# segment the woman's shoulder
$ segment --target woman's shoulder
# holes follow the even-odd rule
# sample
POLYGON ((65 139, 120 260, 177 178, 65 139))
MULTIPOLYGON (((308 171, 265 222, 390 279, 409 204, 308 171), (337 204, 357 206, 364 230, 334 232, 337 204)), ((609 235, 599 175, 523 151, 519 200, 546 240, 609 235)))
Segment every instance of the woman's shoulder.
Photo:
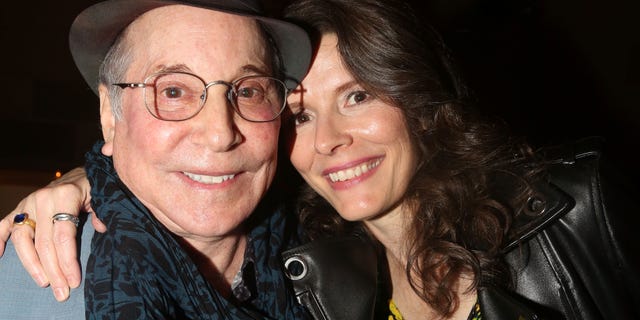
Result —
POLYGON ((517 292, 564 314, 567 318, 586 319, 619 318, 634 318, 637 314, 636 308, 640 300, 640 278, 636 275, 640 267, 640 242, 636 241, 635 230, 640 223, 639 206, 635 199, 638 194, 638 187, 633 185, 624 174, 617 170, 605 153, 604 141, 599 138, 588 138, 544 150, 548 163, 548 179, 534 186, 534 191, 523 211, 514 222, 516 228, 504 250, 507 260, 514 271, 515 288, 517 292))

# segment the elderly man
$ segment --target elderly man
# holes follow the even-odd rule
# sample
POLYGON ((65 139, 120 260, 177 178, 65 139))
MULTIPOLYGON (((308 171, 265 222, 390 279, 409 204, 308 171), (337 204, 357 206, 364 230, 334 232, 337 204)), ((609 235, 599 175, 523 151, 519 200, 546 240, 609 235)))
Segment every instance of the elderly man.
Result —
MULTIPOLYGON (((272 181, 276 170, 278 135, 287 89, 284 79, 300 80, 306 71, 310 57, 310 43, 305 33, 293 25, 261 16, 254 1, 204 1, 112 0, 96 4, 82 12, 71 27, 70 40, 74 60, 84 77, 100 98, 100 117, 104 140, 88 153, 86 167, 92 187, 92 207, 107 226, 107 233, 95 235, 87 268, 85 288, 87 314, 92 318, 189 318, 210 319, 301 318, 305 313, 287 290, 283 274, 279 269, 279 252, 295 244, 295 239, 288 234, 285 215, 269 203, 260 203, 272 181)), ((13 236, 32 236, 28 215, 14 215, 13 236)), ((73 217, 61 213, 57 225, 73 226, 73 217)), ((58 299, 63 300, 69 292, 51 280, 58 299)))

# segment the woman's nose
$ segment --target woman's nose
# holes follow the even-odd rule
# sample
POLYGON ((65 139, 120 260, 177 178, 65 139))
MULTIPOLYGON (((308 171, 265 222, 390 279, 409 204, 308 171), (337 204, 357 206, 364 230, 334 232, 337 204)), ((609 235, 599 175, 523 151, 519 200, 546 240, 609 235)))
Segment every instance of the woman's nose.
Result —
POLYGON ((341 121, 340 116, 330 115, 330 116, 320 117, 316 128, 314 146, 317 153, 328 155, 332 154, 342 147, 350 145, 353 140, 352 136, 349 133, 347 121, 341 121))

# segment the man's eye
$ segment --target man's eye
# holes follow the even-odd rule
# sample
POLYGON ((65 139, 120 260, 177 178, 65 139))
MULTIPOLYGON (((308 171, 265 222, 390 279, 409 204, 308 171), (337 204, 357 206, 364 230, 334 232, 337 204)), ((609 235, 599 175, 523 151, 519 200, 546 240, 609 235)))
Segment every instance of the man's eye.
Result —
POLYGON ((250 99, 259 99, 259 98, 264 96, 263 92, 265 91, 258 87, 252 87, 247 86, 239 88, 237 94, 239 98, 250 99))
POLYGON ((358 91, 351 93, 347 98, 347 105, 357 104, 367 100, 370 96, 367 92, 363 91, 358 91))
POLYGON ((162 93, 165 97, 172 99, 176 99, 181 97, 184 95, 184 91, 181 88, 177 87, 168 87, 163 90, 162 93))
POLYGON ((249 97, 253 96, 253 90, 249 89, 251 88, 240 88, 238 91, 238 96, 241 97, 246 98, 251 98, 249 97))

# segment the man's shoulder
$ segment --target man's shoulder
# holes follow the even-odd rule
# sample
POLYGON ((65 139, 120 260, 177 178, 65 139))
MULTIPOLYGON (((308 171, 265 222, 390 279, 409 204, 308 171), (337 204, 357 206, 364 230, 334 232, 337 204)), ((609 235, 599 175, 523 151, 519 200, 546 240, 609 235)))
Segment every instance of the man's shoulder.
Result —
POLYGON ((154 281, 159 278, 166 277, 174 277, 178 272, 178 266, 192 266, 191 258, 178 242, 173 234, 152 217, 141 219, 141 213, 134 217, 127 214, 117 213, 118 217, 110 217, 105 234, 98 233, 94 236, 92 248, 92 277, 103 278, 117 278, 122 281, 130 281, 131 276, 140 281, 154 281))

